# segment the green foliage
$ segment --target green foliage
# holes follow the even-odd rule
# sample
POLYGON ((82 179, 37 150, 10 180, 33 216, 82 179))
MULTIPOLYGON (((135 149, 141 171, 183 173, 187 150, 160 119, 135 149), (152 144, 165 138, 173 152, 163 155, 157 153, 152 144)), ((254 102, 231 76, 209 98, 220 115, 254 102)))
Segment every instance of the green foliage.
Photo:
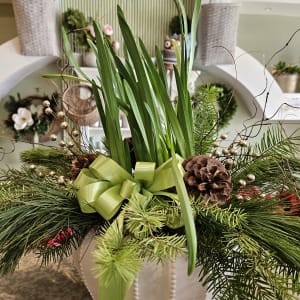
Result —
POLYGON ((166 210, 161 205, 157 204, 152 199, 152 205, 148 205, 146 201, 142 200, 136 195, 131 199, 129 204, 124 208, 125 213, 126 229, 131 233, 137 238, 142 239, 155 234, 161 230, 166 222, 166 210))
POLYGON ((175 260, 177 256, 187 255, 186 246, 186 241, 185 236, 181 235, 173 234, 175 235, 154 236, 150 236, 140 241, 139 246, 141 250, 142 256, 157 263, 162 262, 165 260, 175 260))
POLYGON ((300 138, 294 135, 286 136, 281 127, 271 127, 266 130, 259 143, 258 143, 253 146, 249 146, 241 150, 241 153, 235 158, 235 162, 231 173, 232 175, 232 181, 237 188, 239 179, 246 178, 247 174, 255 174, 255 184, 268 191, 280 191, 284 189, 289 189, 295 193, 299 187, 299 181, 300 163, 296 153, 299 153, 299 146, 300 138), (256 153, 257 155, 252 155, 256 153))
POLYGON ((177 255, 181 255, 186 253, 186 239, 184 236, 170 233, 165 230, 168 219, 166 200, 163 198, 155 197, 149 201, 145 201, 145 199, 138 197, 133 197, 123 210, 124 216, 124 226, 127 232, 127 236, 134 238, 135 241, 138 241, 139 249, 139 255, 141 258, 145 258, 159 262, 163 261, 165 259, 175 259, 177 255))
POLYGON ((70 255, 73 249, 77 247, 89 228, 93 226, 101 224, 102 220, 98 215, 86 215, 81 213, 77 200, 68 190, 62 186, 57 184, 53 179, 48 177, 42 178, 34 172, 25 169, 20 171, 14 170, 7 171, 4 175, 7 179, 0 187, 0 211, 1 215, 0 222, 1 229, 0 238, 0 273, 3 274, 14 271, 22 254, 29 252, 34 252, 42 256, 42 263, 48 263, 50 260, 55 261, 59 261, 64 257, 70 255), (48 245, 48 241, 56 237, 60 232, 68 227, 72 229, 72 235, 59 247, 52 246, 48 245))
POLYGON ((87 27, 88 25, 92 23, 92 19, 88 21, 83 13, 77 9, 69 8, 68 10, 62 13, 62 25, 65 30, 68 34, 74 34, 75 40, 75 46, 79 46, 80 47, 84 49, 82 50, 88 50, 90 47, 88 40, 93 40, 93 37, 87 27))
POLYGON ((48 169, 49 170, 55 170, 57 174, 65 175, 69 175, 72 159, 67 153, 62 150, 51 148, 36 148, 24 151, 23 151, 20 156, 22 162, 29 164, 34 164, 48 169), (54 168, 53 162, 55 162, 55 166, 54 168))
POLYGON ((211 150, 213 142, 216 138, 217 133, 218 111, 217 104, 217 100, 222 91, 221 89, 215 86, 207 85, 208 86, 203 86, 198 89, 196 94, 192 97, 193 105, 194 121, 195 143, 195 153, 203 153, 201 154, 209 153, 211 150))
POLYGON ((63 12, 62 17, 62 24, 66 31, 74 31, 78 29, 81 29, 87 26, 86 18, 85 17, 83 13, 77 9, 75 9, 69 8, 67 11, 63 12))
POLYGON ((235 215, 237 226, 231 226, 230 218, 223 216, 227 214, 231 215, 230 207, 221 212, 223 222, 219 222, 219 218, 215 218, 215 214, 199 214, 196 219, 198 238, 198 261, 201 266, 200 279, 203 283, 208 285, 208 289, 212 291, 215 299, 293 299, 291 291, 299 292, 299 238, 296 242, 300 224, 297 218, 280 215, 276 212, 278 201, 260 200, 232 202, 232 208, 236 208, 239 213, 235 215))
POLYGON ((121 215, 113 222, 97 240, 97 251, 94 253, 96 264, 95 270, 97 277, 105 278, 104 286, 112 283, 120 277, 126 281, 132 282, 136 276, 142 262, 138 254, 138 244, 130 241, 124 236, 123 229, 123 217, 121 215))
MULTIPOLYGON (((180 34, 182 32, 181 28, 183 21, 180 17, 179 15, 173 17, 172 18, 169 24, 169 31, 171 35, 176 34, 180 34)), ((188 17, 187 20, 188 28, 188 32, 192 31, 191 30, 191 21, 188 17)))
POLYGON ((239 227, 239 225, 246 217, 242 210, 237 208, 233 207, 230 205, 226 208, 222 207, 222 208, 217 205, 211 205, 208 203, 199 201, 199 203, 196 203, 198 202, 193 203, 193 207, 195 210, 197 216, 205 218, 210 218, 214 221, 212 222, 218 223, 232 229, 239 227))
POLYGON ((218 129, 225 127, 230 121, 235 113, 237 109, 237 105, 233 89, 226 86, 226 85, 219 83, 210 83, 199 86, 193 96, 193 100, 197 105, 197 106, 201 105, 202 101, 211 94, 215 93, 217 100, 217 110, 218 114, 217 125, 218 129))
MULTIPOLYGON (((96 35, 96 46, 92 50, 102 55, 97 55, 99 76, 101 88, 93 82, 94 92, 98 104, 98 108, 106 138, 108 147, 113 159, 129 169, 129 163, 124 161, 124 147, 121 143, 122 138, 118 132, 119 123, 118 116, 116 119, 115 107, 121 109, 126 115, 131 129, 132 139, 137 159, 143 161, 153 161, 160 165, 171 156, 171 149, 175 149, 177 153, 185 157, 192 155, 194 142, 193 138, 192 121, 191 104, 186 82, 187 74, 187 64, 183 64, 181 70, 176 75, 179 94, 177 112, 172 106, 165 81, 156 67, 141 41, 137 44, 121 10, 118 9, 119 22, 124 40, 125 49, 125 64, 121 61, 109 47, 98 25, 94 24, 96 35), (100 96, 109 103, 111 112, 106 114, 100 100, 100 96)), ((68 56, 72 57, 70 45, 65 34, 63 36, 68 56)), ((161 64, 158 69, 164 70, 161 64)))
POLYGON ((273 75, 277 76, 281 74, 299 74, 300 72, 300 67, 296 65, 287 64, 287 63, 283 61, 279 61, 273 68, 272 73, 273 75))

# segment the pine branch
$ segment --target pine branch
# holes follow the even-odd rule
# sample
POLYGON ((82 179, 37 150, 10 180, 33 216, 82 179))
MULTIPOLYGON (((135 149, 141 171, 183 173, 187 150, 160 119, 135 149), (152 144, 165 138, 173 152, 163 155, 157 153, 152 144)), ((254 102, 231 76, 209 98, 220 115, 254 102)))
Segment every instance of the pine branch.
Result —
POLYGON ((17 265, 19 260, 23 254, 30 251, 35 252, 42 257, 42 263, 47 263, 51 260, 60 261, 62 257, 70 255, 72 247, 76 248, 87 231, 93 226, 101 224, 103 221, 99 216, 94 214, 90 215, 82 213, 76 198, 72 197, 67 189, 62 186, 57 184, 56 181, 50 178, 41 178, 36 173, 28 171, 9 170, 6 175, 8 188, 7 193, 1 194, 0 211, 0 225, 2 229, 0 233, 0 273, 3 274, 13 271, 17 265), (68 227, 72 229, 72 235, 68 236, 60 246, 51 245, 47 242, 57 238, 61 231, 65 231, 68 227))
POLYGON ((66 154, 66 152, 57 149, 49 148, 34 148, 34 149, 23 151, 20 156, 22 162, 29 164, 33 164, 44 167, 50 170, 54 170, 54 161, 55 163, 55 172, 63 175, 67 175, 70 171, 71 167, 72 158, 66 154))
POLYGON ((272 188, 274 193, 274 191, 283 189, 284 186, 296 192, 299 185, 300 161, 298 157, 296 156, 299 151, 299 137, 291 136, 285 137, 279 128, 275 128, 267 130, 263 137, 260 144, 258 144, 253 147, 250 146, 243 150, 241 153, 235 160, 234 166, 231 172, 232 174, 232 181, 235 187, 238 187, 238 180, 246 178, 247 174, 254 174, 256 178, 255 185, 263 187, 267 190, 272 188), (259 153, 259 156, 251 155, 254 153, 259 153))
POLYGON ((97 277, 105 280, 104 285, 108 285, 113 282, 120 276, 125 281, 131 282, 136 276, 140 268, 142 261, 138 255, 139 251, 138 244, 123 236, 123 215, 121 214, 105 231, 104 233, 97 238, 97 249, 94 253, 95 260, 95 264, 94 272, 97 277))
POLYGON ((187 255, 186 242, 186 238, 182 235, 161 235, 159 236, 151 236, 140 240, 139 247, 141 254, 141 256, 149 259, 154 261, 158 263, 164 260, 175 260, 177 256, 187 255))
POLYGON ((197 217, 197 218, 206 220, 211 219, 215 222, 232 229, 238 227, 240 223, 244 220, 245 220, 245 215, 242 211, 242 210, 238 208, 234 208, 229 205, 229 207, 225 208, 221 208, 217 205, 209 205, 208 203, 204 202, 200 202, 198 203, 194 203, 193 207, 194 207, 197 217))
POLYGON ((133 196, 130 201, 129 204, 124 207, 124 211, 125 225, 126 229, 137 238, 140 239, 147 237, 152 234, 159 231, 165 225, 166 221, 166 212, 165 208, 159 205, 153 203, 156 202, 152 199, 152 204, 153 205, 148 205, 149 201, 145 201, 145 199, 137 196, 133 196))
POLYGON ((201 154, 205 154, 210 152, 212 144, 216 137, 217 129, 218 112, 217 105, 217 99, 222 90, 214 86, 201 86, 193 98, 194 104, 194 117, 193 115, 194 121, 195 145, 195 153, 201 154))
POLYGON ((300 137, 291 135, 292 136, 284 136, 280 127, 270 127, 264 134, 259 143, 258 143, 253 146, 249 146, 245 148, 242 148, 240 155, 237 156, 234 166, 232 170, 232 175, 234 176, 243 172, 245 168, 249 168, 250 165, 254 164, 258 164, 262 161, 280 160, 285 158, 288 159, 294 157, 299 151, 299 147, 300 137), (253 156, 254 153, 259 154, 253 156))

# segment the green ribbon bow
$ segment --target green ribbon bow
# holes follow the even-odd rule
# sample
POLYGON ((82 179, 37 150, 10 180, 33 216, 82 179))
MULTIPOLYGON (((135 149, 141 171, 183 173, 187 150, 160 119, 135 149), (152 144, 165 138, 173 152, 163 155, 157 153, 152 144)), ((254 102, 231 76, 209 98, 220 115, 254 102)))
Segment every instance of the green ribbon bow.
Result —
MULTIPOLYGON (((117 213, 125 199, 130 199, 132 195, 138 193, 147 200, 154 194, 163 194, 162 191, 175 186, 172 168, 172 159, 168 160, 155 170, 155 162, 137 162, 134 172, 134 177, 113 160, 100 154, 93 163, 89 167, 82 170, 74 182, 74 186, 78 188, 77 196, 82 213, 99 213, 104 219, 109 220, 117 213)), ((182 160, 178 155, 178 164, 181 164, 182 160)), ((171 193, 167 195, 172 197, 171 193)), ((172 196, 178 196, 174 194, 172 196)))
MULTIPOLYGON (((160 195, 168 197, 180 203, 182 214, 182 218, 170 220, 167 225, 173 227, 185 226, 188 247, 189 261, 188 273, 191 274, 195 266, 196 254, 196 234, 192 211, 183 181, 182 176, 182 158, 174 153, 171 158, 156 169, 154 162, 137 162, 133 176, 125 170, 117 163, 113 160, 103 155, 99 155, 94 162, 90 165, 88 169, 83 169, 75 180, 74 184, 78 189, 77 196, 80 207, 83 213, 98 213, 107 220, 111 219, 118 211, 122 204, 123 200, 130 199, 134 195, 145 201, 150 201, 153 195, 160 195), (176 194, 163 191, 176 186, 177 192, 176 194)), ((100 291, 99 300, 106 300, 108 299, 121 300, 125 297, 126 293, 132 282, 128 282, 120 277, 107 286, 102 284, 102 278, 100 278, 100 291)))

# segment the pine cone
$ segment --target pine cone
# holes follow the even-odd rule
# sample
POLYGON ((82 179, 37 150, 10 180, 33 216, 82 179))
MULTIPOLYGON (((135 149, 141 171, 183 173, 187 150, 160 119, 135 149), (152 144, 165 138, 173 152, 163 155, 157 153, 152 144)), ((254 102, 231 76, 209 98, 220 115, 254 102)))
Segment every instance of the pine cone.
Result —
POLYGON ((213 203, 217 203, 222 205, 230 198, 230 194, 232 190, 232 185, 230 176, 225 167, 221 162, 215 159, 208 156, 200 155, 198 156, 193 156, 187 159, 183 163, 183 167, 186 172, 184 176, 184 180, 188 191, 190 195, 196 197, 202 196, 202 199, 207 200, 213 203))
POLYGON ((83 168, 86 168, 96 159, 97 155, 92 153, 85 153, 87 154, 82 154, 72 161, 71 176, 72 179, 76 179, 76 178, 80 172, 83 168))

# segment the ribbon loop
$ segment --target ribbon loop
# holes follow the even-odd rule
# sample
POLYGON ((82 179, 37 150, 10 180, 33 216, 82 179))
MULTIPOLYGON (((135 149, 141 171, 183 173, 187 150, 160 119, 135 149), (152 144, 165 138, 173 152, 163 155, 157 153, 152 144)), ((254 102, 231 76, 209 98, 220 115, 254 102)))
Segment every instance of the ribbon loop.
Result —
POLYGON ((128 179, 124 181, 120 190, 120 194, 123 198, 124 199, 130 199, 131 195, 135 192, 139 192, 140 190, 140 185, 137 183, 131 180, 128 180, 128 179))
POLYGON ((159 194, 159 192, 174 187, 175 183, 172 172, 172 168, 171 159, 168 160, 155 170, 155 162, 137 162, 133 178, 130 174, 117 163, 110 158, 100 154, 89 167, 88 169, 82 169, 80 173, 74 182, 74 186, 78 189, 77 196, 80 207, 83 213, 98 213, 107 220, 111 219, 118 211, 122 204, 123 200, 127 199, 130 200, 133 196, 137 197, 140 201, 150 202, 154 194, 159 194))
POLYGON ((138 181, 143 182, 146 186, 150 185, 153 181, 155 174, 155 165, 157 165, 153 162, 136 162, 135 171, 135 180, 138 181))

